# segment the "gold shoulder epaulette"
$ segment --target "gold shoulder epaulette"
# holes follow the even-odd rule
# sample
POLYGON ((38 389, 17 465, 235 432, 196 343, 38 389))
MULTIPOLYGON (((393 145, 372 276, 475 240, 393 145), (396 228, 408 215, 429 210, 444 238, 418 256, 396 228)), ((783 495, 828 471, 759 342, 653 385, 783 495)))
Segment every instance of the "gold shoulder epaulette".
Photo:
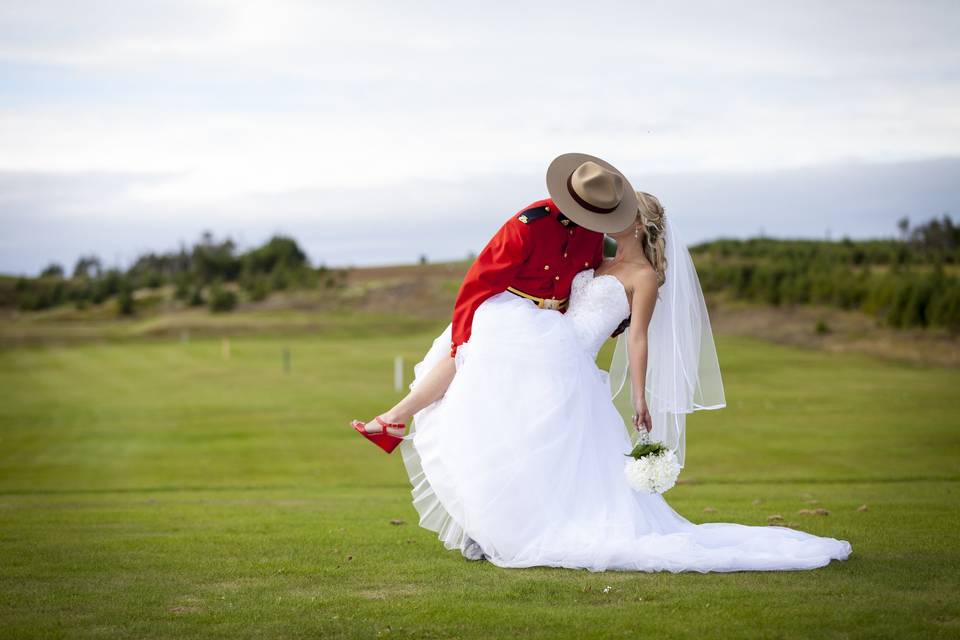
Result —
POLYGON ((522 223, 527 224, 538 219, 548 216, 551 210, 549 206, 541 206, 539 207, 535 207, 525 210, 518 215, 518 218, 522 223))

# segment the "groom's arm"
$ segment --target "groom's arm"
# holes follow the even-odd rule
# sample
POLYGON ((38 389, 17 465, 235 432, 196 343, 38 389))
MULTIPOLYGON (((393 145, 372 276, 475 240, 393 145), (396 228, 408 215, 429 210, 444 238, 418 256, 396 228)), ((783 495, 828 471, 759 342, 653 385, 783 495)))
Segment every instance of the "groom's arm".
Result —
POLYGON ((470 339, 474 313, 481 303, 491 296, 504 291, 513 284, 514 277, 529 256, 532 248, 530 229, 514 215, 501 227, 480 253, 468 271, 460 288, 454 307, 452 325, 451 357, 454 357, 459 346, 470 339))

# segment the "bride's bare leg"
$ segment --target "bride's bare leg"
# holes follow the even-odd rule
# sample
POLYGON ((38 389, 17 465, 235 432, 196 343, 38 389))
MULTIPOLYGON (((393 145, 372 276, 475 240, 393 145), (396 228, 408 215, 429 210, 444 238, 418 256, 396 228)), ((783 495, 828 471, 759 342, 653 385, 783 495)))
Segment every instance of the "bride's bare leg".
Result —
MULTIPOLYGON (((449 357, 442 360, 430 370, 416 386, 408 394, 389 410, 379 416, 384 422, 393 423, 408 423, 413 415, 443 396, 453 379, 456 371, 454 358, 449 357)), ((366 423, 365 429, 369 432, 377 432, 382 429, 375 419, 366 423)), ((388 428, 386 432, 400 436, 404 429, 388 428)))

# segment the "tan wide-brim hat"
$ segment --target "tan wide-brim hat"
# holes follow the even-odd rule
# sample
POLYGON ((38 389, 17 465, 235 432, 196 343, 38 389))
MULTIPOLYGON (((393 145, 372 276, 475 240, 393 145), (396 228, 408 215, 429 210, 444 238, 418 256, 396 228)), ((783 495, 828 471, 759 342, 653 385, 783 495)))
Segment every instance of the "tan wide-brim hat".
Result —
POLYGON ((638 204, 635 192, 627 179, 614 167, 602 159, 583 153, 567 153, 559 156, 552 161, 547 171, 546 182, 549 195, 562 213, 579 225, 593 231, 605 233, 616 233, 624 230, 632 224, 637 216, 638 204))

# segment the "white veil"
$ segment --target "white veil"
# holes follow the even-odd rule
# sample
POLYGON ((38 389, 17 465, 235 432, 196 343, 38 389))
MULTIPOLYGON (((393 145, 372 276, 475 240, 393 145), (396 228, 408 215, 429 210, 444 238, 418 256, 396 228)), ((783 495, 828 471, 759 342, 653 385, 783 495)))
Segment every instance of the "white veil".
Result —
MULTIPOLYGON (((669 217, 665 216, 665 283, 659 288, 658 299, 647 331, 648 357, 645 384, 646 400, 653 422, 651 441, 661 441, 675 452, 680 464, 684 464, 686 415, 697 410, 722 408, 726 406, 722 381, 708 313, 697 274, 688 250, 679 237, 669 217)), ((634 412, 632 389, 629 383, 628 328, 618 337, 610 369, 611 397, 635 438, 637 433, 632 420, 634 412)))

